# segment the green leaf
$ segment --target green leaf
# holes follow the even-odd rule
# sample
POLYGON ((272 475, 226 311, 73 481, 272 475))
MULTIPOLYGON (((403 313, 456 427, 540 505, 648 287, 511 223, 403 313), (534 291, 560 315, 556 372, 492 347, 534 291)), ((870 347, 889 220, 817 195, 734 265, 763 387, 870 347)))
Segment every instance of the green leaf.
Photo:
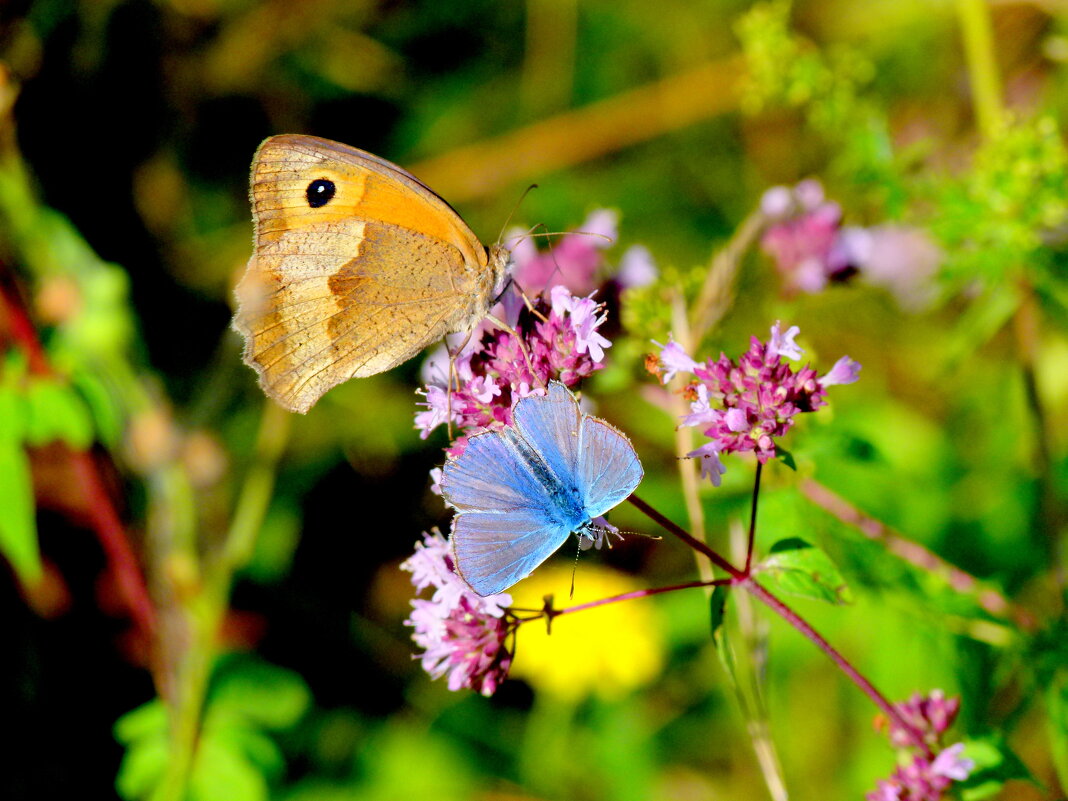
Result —
POLYGON ((169 742, 165 729, 147 737, 141 738, 129 746, 121 762, 116 779, 116 789, 120 797, 131 800, 148 798, 161 781, 169 759, 169 742))
POLYGON ((168 725, 168 716, 166 708, 162 701, 157 698, 128 712, 116 721, 113 732, 115 737, 119 742, 129 745, 139 739, 156 735, 161 733, 166 734, 168 725))
POLYGON ((1068 784, 1068 672, 1062 670, 1057 672, 1054 680, 1050 682, 1046 692, 1049 731, 1051 742, 1051 751, 1055 769, 1062 785, 1068 784))
POLYGON ((36 525, 34 496, 29 459, 20 440, 5 433, 0 438, 0 517, 0 553, 8 560, 23 583, 32 585, 41 578, 42 570, 36 525))
POLYGON ((251 659, 235 658, 228 662, 217 678, 211 694, 210 705, 212 711, 218 714, 235 713, 268 729, 286 729, 295 724, 309 707, 311 700, 310 692, 300 676, 291 671, 251 659))
POLYGON ((717 641, 717 636, 723 624, 725 616, 726 604, 729 588, 727 585, 719 585, 714 588, 710 601, 711 619, 711 635, 714 641, 717 641))
POLYGON ((1039 784, 1026 766, 998 735, 990 735, 985 737, 965 740, 965 746, 962 756, 973 761, 976 765, 967 779, 959 785, 962 798, 966 801, 977 801, 996 795, 1008 780, 1024 780, 1035 784, 1039 784))
POLYGON ((783 465, 796 472, 797 468, 795 460, 791 452, 783 448, 779 445, 776 445, 775 456, 776 460, 780 461, 783 465))
POLYGON ((36 379, 30 382, 26 395, 28 411, 25 438, 30 445, 42 445, 57 441, 63 442, 75 450, 86 450, 92 443, 94 434, 92 419, 84 402, 70 387, 51 379, 36 379))
POLYGON ((189 784, 189 796, 192 801, 266 801, 268 794, 267 782, 261 773, 236 744, 213 737, 206 737, 201 740, 189 784))
POLYGON ((850 603, 851 599, 844 579, 831 559, 821 550, 798 538, 787 538, 776 543, 771 548, 770 555, 756 567, 757 579, 770 590, 801 597, 824 601, 834 604, 850 603))

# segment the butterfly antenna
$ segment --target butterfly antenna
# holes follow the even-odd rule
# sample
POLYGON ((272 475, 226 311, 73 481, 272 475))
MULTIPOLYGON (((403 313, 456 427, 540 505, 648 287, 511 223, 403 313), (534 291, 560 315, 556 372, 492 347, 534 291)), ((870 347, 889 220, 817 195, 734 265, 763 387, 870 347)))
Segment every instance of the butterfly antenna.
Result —
POLYGON ((515 213, 522 204, 531 190, 538 188, 538 184, 530 184, 523 192, 519 200, 515 205, 507 217, 498 237, 497 244, 500 245, 503 241, 503 235, 515 213))
POLYGON ((575 588, 575 580, 577 571, 577 567, 581 550, 582 534, 578 535, 575 559, 573 565, 569 598, 573 600, 575 588))

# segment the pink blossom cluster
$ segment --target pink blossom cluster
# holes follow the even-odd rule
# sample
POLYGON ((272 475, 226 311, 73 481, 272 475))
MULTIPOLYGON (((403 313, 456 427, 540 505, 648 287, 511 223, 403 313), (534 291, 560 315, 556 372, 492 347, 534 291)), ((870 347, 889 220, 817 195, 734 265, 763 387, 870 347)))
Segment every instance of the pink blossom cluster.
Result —
POLYGON ((903 225, 889 224, 865 227, 843 225, 840 205, 826 199, 820 182, 809 179, 792 187, 776 186, 766 191, 761 202, 761 210, 768 222, 761 241, 762 248, 773 260, 788 291, 819 292, 830 283, 842 282, 859 273, 868 283, 888 289, 904 308, 917 308, 928 302, 934 295, 933 277, 943 257, 939 248, 919 229, 903 225))
POLYGON ((963 756, 964 744, 960 742, 941 749, 942 736, 952 724, 959 710, 959 698, 947 699, 942 690, 934 690, 928 696, 914 695, 907 701, 896 705, 896 710, 908 725, 921 735, 929 751, 925 753, 919 752, 908 732, 893 721, 888 725, 891 744, 905 752, 907 759, 897 767, 888 779, 880 780, 876 789, 866 795, 867 801, 940 801, 953 783, 967 779, 975 766, 974 761, 963 756))
POLYGON ((799 330, 795 325, 783 332, 777 322, 766 345, 754 336, 748 351, 735 362, 723 354, 702 364, 695 361, 674 341, 662 346, 659 356, 650 361, 651 370, 660 376, 665 385, 678 373, 691 373, 694 377, 683 391, 690 402, 691 413, 683 417, 682 425, 699 427, 711 441, 686 456, 701 459, 701 473, 717 486, 725 469, 719 457, 720 453, 753 451, 762 464, 775 457, 777 439, 790 431, 797 413, 814 411, 826 404, 826 388, 832 385, 853 383, 857 381, 860 365, 848 357, 842 357, 826 375, 820 376, 808 365, 795 372, 782 358, 800 360, 803 350, 794 342, 799 330))
POLYGON ((612 345, 598 330, 606 318, 603 306, 590 297, 575 297, 563 284, 551 288, 549 302, 539 299, 532 310, 519 314, 514 327, 523 345, 509 331, 483 331, 474 349, 464 349, 453 361, 454 384, 449 391, 450 378, 447 362, 434 368, 437 373, 420 393, 425 397, 420 403, 424 410, 416 414, 415 424, 424 439, 438 426, 450 422, 465 433, 509 424, 515 400, 533 394, 541 394, 550 380, 558 380, 570 387, 604 366, 605 349, 612 345))
POLYGON ((448 674, 448 688, 453 691, 468 687, 490 697, 506 676, 513 660, 507 642, 517 624, 507 611, 512 599, 507 593, 483 598, 473 593, 455 572, 447 541, 439 532, 423 535, 423 542, 415 544, 415 553, 400 566, 409 573, 417 594, 430 586, 434 590, 431 598, 417 598, 412 601, 413 609, 406 623, 414 628, 412 639, 423 652, 421 656, 422 667, 433 679, 448 674))
MULTIPOLYGON (((511 251, 513 260, 512 279, 529 296, 540 294, 558 285, 566 286, 574 295, 586 296, 599 287, 598 275, 604 276, 607 267, 603 251, 618 239, 618 215, 611 210, 599 209, 591 213, 577 231, 564 235, 552 248, 542 251, 537 249, 531 236, 523 232, 511 232, 506 241, 511 251)), ((643 286, 655 280, 657 271, 648 250, 638 244, 625 251, 611 277, 614 282, 623 288, 643 286)))

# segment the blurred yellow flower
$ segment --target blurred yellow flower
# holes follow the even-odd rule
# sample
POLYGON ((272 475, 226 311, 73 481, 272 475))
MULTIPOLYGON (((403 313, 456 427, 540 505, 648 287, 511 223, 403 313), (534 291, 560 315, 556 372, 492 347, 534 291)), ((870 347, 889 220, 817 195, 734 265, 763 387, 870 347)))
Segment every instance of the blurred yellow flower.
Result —
MULTIPOLYGON (((639 599, 609 604, 553 619, 550 636, 542 619, 521 625, 517 637, 516 656, 510 673, 529 682, 536 689, 574 702, 593 692, 604 698, 617 698, 652 679, 662 669, 664 650, 653 600, 639 599)), ((575 582, 575 598, 569 599, 572 569, 564 565, 543 567, 510 590, 515 607, 540 608, 546 595, 553 594, 555 608, 560 609, 639 589, 643 586, 630 577, 611 569, 585 564, 580 566, 575 582)))

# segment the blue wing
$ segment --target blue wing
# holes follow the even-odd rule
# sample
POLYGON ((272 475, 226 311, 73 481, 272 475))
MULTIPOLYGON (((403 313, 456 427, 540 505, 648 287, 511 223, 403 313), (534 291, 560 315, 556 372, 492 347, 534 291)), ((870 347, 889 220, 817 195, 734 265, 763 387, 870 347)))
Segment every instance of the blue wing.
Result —
POLYGON ((457 572, 476 593, 484 597, 502 592, 528 575, 563 544, 571 533, 568 528, 546 520, 545 515, 538 510, 529 509, 498 513, 486 512, 465 512, 456 516, 450 536, 457 572))
POLYGON ((443 497, 459 511, 485 511, 500 512, 521 509, 542 509, 552 506, 552 501, 544 482, 538 479, 529 463, 529 457, 518 449, 514 441, 515 434, 507 430, 501 431, 490 431, 471 437, 462 456, 445 462, 441 484, 443 497))
POLYGON ((583 416, 579 440, 578 480, 583 494, 584 507, 591 518, 605 513, 628 497, 637 487, 643 476, 643 470, 635 450, 627 437, 612 426, 599 419, 583 416))
POLYGON ((518 401, 513 411, 514 423, 523 437, 541 457, 560 482, 569 488, 576 487, 579 457, 579 437, 581 416, 577 400, 561 382, 553 381, 548 384, 546 396, 530 396, 518 401))

